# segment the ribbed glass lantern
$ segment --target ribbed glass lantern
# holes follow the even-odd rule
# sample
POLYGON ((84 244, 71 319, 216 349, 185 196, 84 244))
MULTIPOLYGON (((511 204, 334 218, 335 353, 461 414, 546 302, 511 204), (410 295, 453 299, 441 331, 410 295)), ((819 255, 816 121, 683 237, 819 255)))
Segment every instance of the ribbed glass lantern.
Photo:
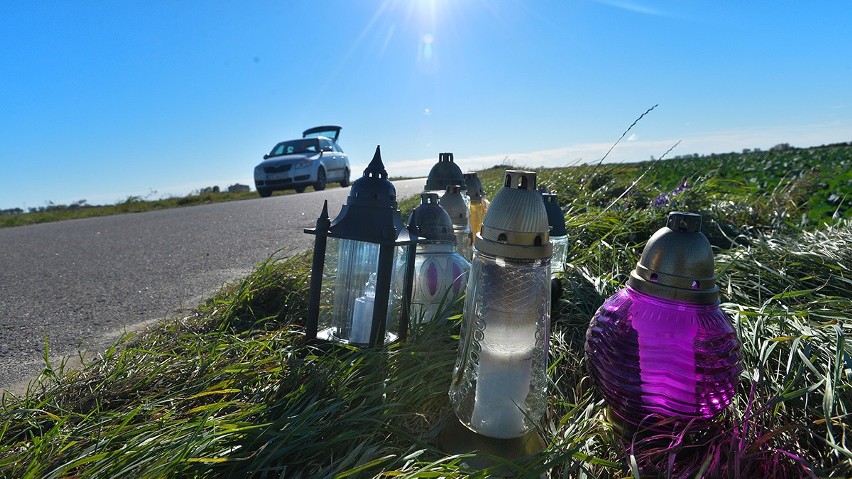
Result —
POLYGON ((544 413, 546 402, 546 395, 550 309, 550 257, 553 249, 549 239, 547 216, 540 194, 535 188, 536 176, 534 172, 514 171, 506 171, 504 187, 496 194, 484 219, 482 228, 475 244, 471 273, 467 286, 458 355, 449 392, 451 403, 460 422, 476 433, 487 437, 504 439, 520 437, 533 429, 544 413))
POLYGON ((417 323, 430 321, 434 319, 445 320, 456 312, 453 308, 460 296, 464 293, 471 264, 456 251, 456 237, 453 231, 453 224, 447 212, 438 204, 438 196, 433 193, 422 193, 421 204, 414 209, 409 219, 408 228, 418 236, 414 266, 414 280, 411 313, 412 322, 417 323))
POLYGON ((469 211, 468 206, 465 201, 465 196, 462 194, 460 185, 452 185, 447 187, 445 194, 439 200, 440 206, 444 208, 451 219, 456 240, 456 249, 461 256, 468 260, 472 258, 471 231, 469 225, 469 211))
POLYGON ((542 192, 542 196, 548 216, 548 222, 550 226, 550 238, 553 245, 553 253, 551 261, 551 273, 554 274, 565 271, 564 270, 568 246, 568 241, 565 217, 561 207, 558 202, 556 194, 546 192, 542 192))
POLYGON ((692 213, 674 212, 669 215, 667 225, 656 232, 649 240, 625 287, 607 300, 594 315, 587 331, 585 348, 589 371, 611 410, 620 419, 637 427, 652 413, 667 418, 708 420, 727 407, 736 391, 739 373, 740 346, 729 317, 719 307, 719 289, 715 283, 713 254, 709 240, 700 232, 701 216, 692 213))
POLYGON ((464 173, 465 182, 468 184, 467 194, 470 204, 470 212, 469 221, 471 233, 471 237, 472 245, 476 240, 476 235, 481 231, 482 222, 490 203, 486 197, 484 189, 480 180, 476 172, 464 173))
POLYGON ((397 208, 395 187, 390 183, 377 146, 374 157, 361 178, 352 185, 347 202, 333 221, 329 220, 327 204, 323 205, 323 211, 314 228, 304 231, 316 236, 313 256, 308 315, 306 321, 306 337, 310 340, 316 339, 353 345, 374 347, 406 338, 413 276, 413 264, 417 237, 409 233, 397 208))

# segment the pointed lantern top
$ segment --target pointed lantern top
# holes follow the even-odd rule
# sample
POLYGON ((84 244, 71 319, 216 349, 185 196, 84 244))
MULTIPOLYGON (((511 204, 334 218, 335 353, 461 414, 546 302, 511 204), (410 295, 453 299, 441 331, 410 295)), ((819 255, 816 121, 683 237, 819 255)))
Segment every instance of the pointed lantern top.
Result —
POLYGON ((388 174, 382 161, 380 147, 381 146, 377 146, 373 157, 366 169, 365 169, 362 177, 353 182, 347 202, 349 205, 360 204, 365 206, 378 207, 384 207, 396 210, 397 206, 395 186, 388 180, 388 174))
POLYGON ((398 210, 395 187, 388 179, 388 174, 382 161, 380 147, 377 146, 374 156, 365 170, 362 177, 353 182, 347 201, 336 218, 331 223, 328 236, 377 243, 393 243, 400 244, 415 241, 409 235, 398 210))
POLYGON ((364 171, 364 177, 387 179, 388 178, 388 174, 383 163, 381 158, 380 145, 377 145, 377 147, 373 157, 371 161, 367 167, 364 171))

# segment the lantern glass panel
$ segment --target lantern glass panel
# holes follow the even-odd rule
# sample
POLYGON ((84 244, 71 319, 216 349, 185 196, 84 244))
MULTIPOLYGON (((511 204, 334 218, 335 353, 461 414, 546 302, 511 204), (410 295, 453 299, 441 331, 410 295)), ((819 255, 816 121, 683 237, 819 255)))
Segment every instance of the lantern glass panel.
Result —
POLYGON ((391 279, 391 291, 389 296, 388 315, 386 325, 386 333, 385 342, 393 342, 400 336, 399 325, 399 320, 403 314, 405 283, 407 268, 408 270, 409 250, 414 246, 406 245, 394 246, 394 260, 393 273, 391 279))
MULTIPOLYGON (((329 237, 320 300, 319 324, 317 337, 321 339, 360 345, 369 345, 376 294, 376 286, 379 272, 377 259, 381 248, 379 244, 354 240, 329 237)), ((391 270, 391 289, 388 301, 385 342, 394 342, 399 336, 398 321, 402 313, 402 302, 408 246, 394 246, 394 266, 391 270)))
POLYGON ((378 272, 376 259, 379 252, 379 244, 346 239, 330 238, 328 240, 326 263, 323 276, 318 338, 362 345, 369 343, 375 294, 375 285, 378 272))

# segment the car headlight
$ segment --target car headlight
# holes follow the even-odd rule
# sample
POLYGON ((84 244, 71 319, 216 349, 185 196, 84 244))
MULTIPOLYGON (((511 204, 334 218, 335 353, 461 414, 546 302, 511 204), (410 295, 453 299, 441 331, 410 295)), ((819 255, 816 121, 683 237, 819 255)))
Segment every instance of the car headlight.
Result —
POLYGON ((301 160, 295 164, 295 168, 298 169, 302 169, 311 166, 312 162, 311 160, 301 160))

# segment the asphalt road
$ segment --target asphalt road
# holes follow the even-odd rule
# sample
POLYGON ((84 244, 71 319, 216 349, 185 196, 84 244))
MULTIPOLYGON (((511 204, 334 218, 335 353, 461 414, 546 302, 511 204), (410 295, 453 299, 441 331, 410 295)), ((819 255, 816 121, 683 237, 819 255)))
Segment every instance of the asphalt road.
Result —
MULTIPOLYGON (((0 390, 19 392, 44 368, 45 339, 49 340, 51 356, 55 362, 61 357, 77 358, 82 350, 87 358, 92 358, 112 345, 123 334, 192 309, 226 284, 247 275, 256 264, 279 252, 288 255, 311 248, 313 237, 302 232, 304 228, 313 226, 321 211, 323 199, 328 199, 330 217, 336 216, 347 197, 350 188, 338 188, 324 191, 148 212, 0 229, 0 379, 0 390)), ((394 182, 399 200, 422 192, 425 179, 394 182)))

